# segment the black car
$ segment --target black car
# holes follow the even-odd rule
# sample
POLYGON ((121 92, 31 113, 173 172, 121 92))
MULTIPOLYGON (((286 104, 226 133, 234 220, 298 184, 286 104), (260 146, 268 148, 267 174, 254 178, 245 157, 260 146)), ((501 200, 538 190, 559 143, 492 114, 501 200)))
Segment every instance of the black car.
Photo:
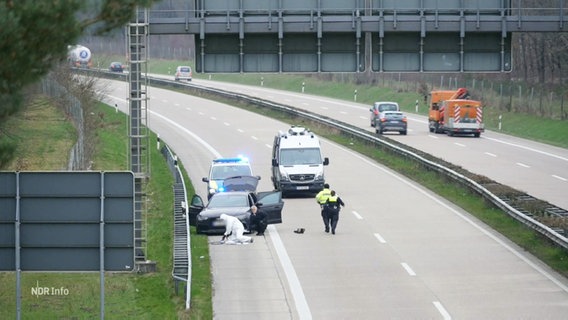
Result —
POLYGON ((282 222, 282 211, 284 204, 281 191, 269 192, 253 192, 246 189, 256 189, 256 185, 251 183, 255 177, 233 177, 225 181, 225 192, 215 193, 209 200, 206 207, 202 199, 198 194, 193 196, 189 209, 189 215, 190 225, 196 226, 197 233, 218 234, 224 233, 225 229, 225 225, 224 221, 220 219, 221 214, 225 214, 237 217, 242 222, 246 229, 249 229, 250 206, 255 205, 267 214, 267 224, 276 224, 282 222), (244 181, 242 184, 238 181, 244 181))
POLYGON ((121 62, 112 62, 109 67, 109 71, 114 72, 121 72, 121 74, 124 70, 124 68, 121 62))

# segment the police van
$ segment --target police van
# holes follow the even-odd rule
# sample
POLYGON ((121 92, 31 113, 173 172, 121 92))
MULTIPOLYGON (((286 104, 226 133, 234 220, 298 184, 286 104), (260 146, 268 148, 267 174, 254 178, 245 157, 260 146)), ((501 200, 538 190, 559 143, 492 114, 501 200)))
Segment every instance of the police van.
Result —
MULTIPOLYGON (((243 157, 228 158, 219 158, 212 161, 208 177, 203 177, 202 181, 207 183, 207 193, 209 199, 213 194, 226 191, 225 185, 225 181, 237 177, 253 177, 252 169, 248 158, 243 157)), ((260 176, 255 176, 256 180, 260 180, 260 176)), ((257 191, 255 190, 247 190, 250 191, 257 191)))
POLYGON ((286 132, 280 131, 274 138, 272 153, 272 175, 271 179, 276 190, 280 190, 283 194, 298 193, 316 193, 322 190, 325 182, 324 173, 324 166, 329 165, 329 158, 323 158, 319 139, 314 133, 303 127, 293 126, 286 132))

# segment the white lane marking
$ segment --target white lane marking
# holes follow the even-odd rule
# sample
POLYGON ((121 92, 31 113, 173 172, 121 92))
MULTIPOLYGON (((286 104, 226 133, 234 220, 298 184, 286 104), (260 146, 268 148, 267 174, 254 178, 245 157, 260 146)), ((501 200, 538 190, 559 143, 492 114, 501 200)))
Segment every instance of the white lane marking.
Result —
POLYGON ((241 129, 237 129, 238 132, 243 133, 244 133, 244 130, 241 129))
POLYGON ((564 181, 568 181, 568 179, 564 178, 560 176, 554 175, 551 176, 553 177, 560 180, 564 181))
POLYGON ((162 102, 166 104, 167 102, 168 104, 168 100, 161 100, 162 102))
POLYGON ((402 266, 407 272, 410 276, 416 276, 416 274, 410 267, 407 263, 401 263, 402 266))
POLYGON ((178 103, 174 103, 174 106, 178 107, 181 105, 178 103))
POLYGON ((352 211, 352 213, 357 219, 362 220, 363 218, 360 214, 355 211, 352 211))
POLYGON ((264 145, 268 148, 272 148, 272 145, 268 144, 266 144, 264 145))
POLYGON ((198 112, 199 115, 204 116, 204 113, 202 112, 198 112))
POLYGON ((231 125, 227 122, 222 123, 226 126, 230 126, 231 125))
POLYGON ((439 137, 434 135, 428 135, 429 138, 439 139, 439 137))
POLYGON ((386 240, 378 233, 374 233, 374 235, 380 243, 384 243, 382 244, 386 243, 386 240))
POLYGON ((503 241, 491 233, 462 213, 446 204, 446 203, 425 191, 422 187, 409 181, 404 178, 373 162, 372 162, 358 154, 341 146, 326 140, 322 140, 332 146, 344 151, 361 160, 371 166, 380 170, 403 183, 422 194, 426 197, 453 213, 468 223, 488 237, 492 239, 535 270, 536 271, 552 282, 564 291, 568 293, 568 286, 565 285, 551 274, 538 265, 536 264, 526 257, 520 252, 503 241))
POLYGON ((302 105, 307 106, 311 105, 310 104, 306 102, 302 102, 302 105))
POLYGON ((456 145, 462 147, 466 147, 466 145, 459 143, 453 143, 456 145))
POLYGON ((191 111, 193 110, 189 107, 186 107, 186 110, 191 111))
POLYGON ((439 301, 433 301, 433 303, 436 308, 440 313, 442 315, 444 320, 451 320, 452 318, 448 312, 445 309, 439 301))
POLYGON ((215 158, 220 158, 222 157, 220 153, 218 152, 210 145, 194 133, 188 130, 176 122, 160 114, 153 111, 149 111, 150 113, 151 114, 162 119, 167 122, 171 124, 180 130, 181 130, 190 136, 201 144, 214 155, 215 158))
POLYGON ((340 114, 345 114, 343 115, 348 114, 347 112, 343 111, 341 111, 340 114))
POLYGON ((259 139, 255 136, 251 136, 251 137, 253 140, 257 140, 259 139))
POLYGON ((369 117, 360 116, 358 117, 361 119, 365 119, 365 120, 369 117))
POLYGON ((323 106, 321 107, 320 108, 320 109, 327 110, 330 108, 323 106))
POLYGON ((492 157, 496 157, 498 156, 492 153, 486 152, 483 154, 485 154, 492 157))
POLYGON ((269 225, 267 228, 269 234, 279 258, 284 271, 288 280, 297 311, 300 319, 311 320, 312 318, 311 312, 306 300, 304 293, 299 280, 290 259, 279 235, 274 225, 269 225))
POLYGON ((492 138, 486 136, 483 138, 490 140, 500 143, 508 145, 519 148, 538 153, 548 156, 556 158, 568 162, 568 158, 563 157, 558 155, 528 147, 516 144, 503 141, 498 139, 492 138))
MULTIPOLYGON (((281 264, 288 280, 290 287, 300 319, 312 320, 311 312, 308 305, 297 275, 279 235, 273 225, 268 225, 268 230, 281 264)), ((186 133, 195 139, 212 153, 216 158, 220 158, 221 154, 218 152, 210 145, 198 136, 175 122, 151 110, 150 113, 160 118, 186 133)))
POLYGON ((530 168, 530 166, 522 163, 517 162, 516 164, 519 166, 526 168, 530 168))
POLYGON ((217 120, 217 118, 212 116, 209 118, 212 120, 217 120))

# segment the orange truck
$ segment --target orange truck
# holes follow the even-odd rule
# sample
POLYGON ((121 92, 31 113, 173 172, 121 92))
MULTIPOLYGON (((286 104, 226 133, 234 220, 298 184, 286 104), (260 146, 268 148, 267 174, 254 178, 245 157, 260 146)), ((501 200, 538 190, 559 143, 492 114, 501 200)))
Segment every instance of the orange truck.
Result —
POLYGON ((430 95, 429 122, 429 131, 437 133, 445 133, 451 136, 458 134, 472 134, 477 138, 484 131, 483 116, 483 106, 480 101, 470 100, 468 91, 464 88, 451 91, 432 91, 430 95))

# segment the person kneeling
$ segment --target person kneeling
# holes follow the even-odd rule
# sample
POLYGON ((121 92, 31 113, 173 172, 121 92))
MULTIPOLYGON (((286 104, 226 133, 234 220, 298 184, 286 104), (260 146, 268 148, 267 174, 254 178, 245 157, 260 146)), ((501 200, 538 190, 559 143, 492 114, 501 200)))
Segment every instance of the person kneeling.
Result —
POLYGON ((253 238, 243 235, 244 231, 244 226, 238 218, 224 214, 221 214, 220 219, 225 220, 226 229, 221 241, 227 243, 248 243, 253 242, 253 238))
POLYGON ((251 211, 249 227, 250 225, 250 231, 252 232, 253 230, 257 231, 257 236, 265 235, 264 234, 264 233, 267 227, 267 218, 266 213, 265 213, 261 210, 258 209, 258 207, 253 205, 250 209, 251 211))

